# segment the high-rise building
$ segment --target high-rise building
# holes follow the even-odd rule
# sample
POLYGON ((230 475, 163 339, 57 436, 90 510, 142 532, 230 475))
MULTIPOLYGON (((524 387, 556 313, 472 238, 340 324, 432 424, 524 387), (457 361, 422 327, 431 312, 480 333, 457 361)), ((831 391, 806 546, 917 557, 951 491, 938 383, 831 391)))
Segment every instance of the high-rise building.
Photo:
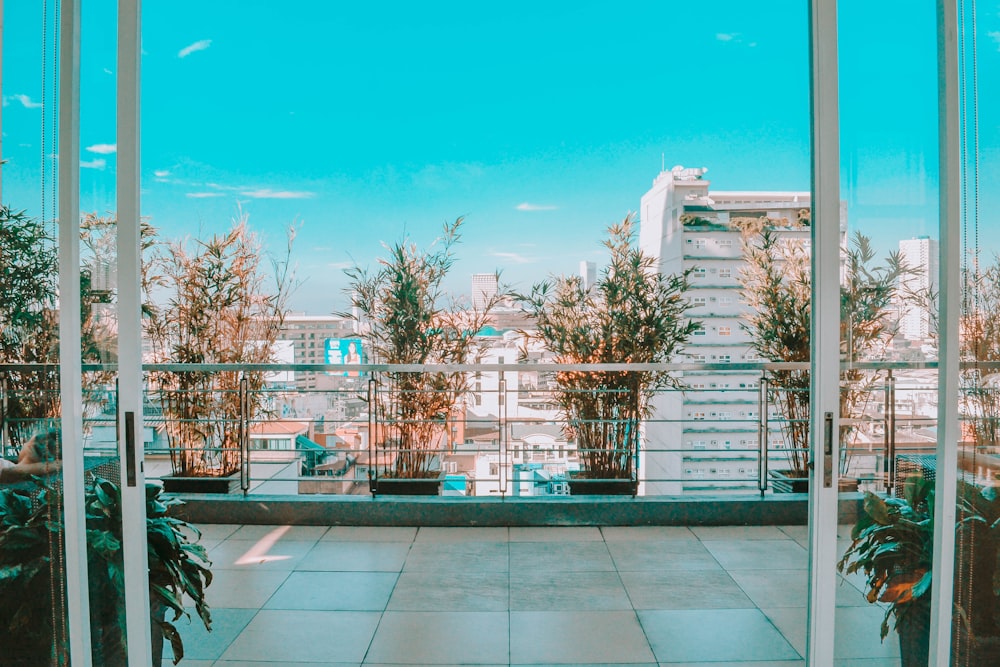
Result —
MULTIPOLYGON (((743 264, 742 233, 730 222, 737 218, 767 218, 775 221, 775 233, 809 244, 809 227, 782 225, 782 220, 795 221, 810 204, 810 192, 711 192, 703 169, 674 168, 660 173, 640 202, 640 244, 643 251, 657 258, 661 272, 671 275, 693 267, 690 317, 703 323, 676 361, 715 364, 765 361, 750 350, 749 337, 741 325, 746 307, 742 302, 740 276, 743 264)), ((646 482, 646 494, 672 494, 703 489, 747 491, 759 473, 758 461, 760 408, 759 397, 760 371, 685 371, 686 392, 667 392, 654 399, 657 417, 645 425, 644 477, 648 480, 672 480, 646 482)), ((782 448, 784 438, 776 431, 768 433, 769 447, 782 448)), ((841 208, 841 236, 846 230, 846 208, 841 208)))
POLYGON ((478 273, 472 275, 472 302, 474 307, 478 309, 484 308, 488 302, 494 298, 498 292, 498 278, 496 273, 478 273))
POLYGON ((900 284, 904 291, 916 294, 922 297, 917 303, 908 303, 902 307, 900 323, 900 334, 905 338, 911 340, 926 340, 931 337, 932 318, 931 309, 935 307, 932 296, 938 288, 939 253, 938 242, 924 235, 916 238, 899 241, 899 258, 911 268, 912 272, 900 279, 900 284))
POLYGON ((580 274, 584 290, 588 290, 597 282, 597 268, 595 262, 585 260, 580 262, 580 274))

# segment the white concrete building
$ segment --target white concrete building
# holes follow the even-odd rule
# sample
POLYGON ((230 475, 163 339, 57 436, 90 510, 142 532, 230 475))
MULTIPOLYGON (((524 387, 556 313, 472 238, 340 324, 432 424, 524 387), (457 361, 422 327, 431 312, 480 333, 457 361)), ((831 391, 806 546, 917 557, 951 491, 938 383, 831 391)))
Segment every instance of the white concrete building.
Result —
POLYGON ((472 304, 477 309, 483 309, 489 301, 495 298, 498 292, 498 277, 496 273, 478 273, 472 274, 471 281, 471 288, 472 304))
MULTIPOLYGON (((752 352, 742 322, 746 306, 742 303, 740 278, 743 262, 741 231, 729 224, 732 219, 751 217, 795 221, 810 207, 810 192, 711 192, 703 169, 676 168, 660 173, 640 202, 640 245, 644 251, 658 258, 661 272, 671 274, 695 267, 689 298, 693 304, 689 316, 704 323, 677 361, 713 364, 734 364, 763 361, 752 352)), ((643 477, 648 480, 640 492, 649 495, 703 490, 744 492, 757 488, 760 407, 759 398, 760 371, 685 371, 686 392, 667 392, 655 399, 656 416, 646 424, 642 459, 643 477)), ((787 227, 777 223, 777 233, 809 243, 810 227, 787 227)), ((776 426, 768 435, 771 447, 783 447, 783 440, 776 426)), ((841 235, 846 231, 846 207, 841 210, 841 235)), ((774 459, 777 467, 784 459, 774 459)))
POLYGON ((584 289, 588 290, 597 282, 597 269, 596 262, 584 260, 580 262, 580 275, 584 289))
MULTIPOLYGON (((939 242, 924 235, 916 238, 898 241, 900 258, 913 269, 913 273, 901 278, 901 287, 908 291, 924 295, 936 293, 938 289, 939 257, 939 242)), ((924 305, 908 304, 903 307, 900 322, 900 335, 909 340, 927 341, 931 336, 932 317, 930 309, 935 307, 929 300, 924 305)))

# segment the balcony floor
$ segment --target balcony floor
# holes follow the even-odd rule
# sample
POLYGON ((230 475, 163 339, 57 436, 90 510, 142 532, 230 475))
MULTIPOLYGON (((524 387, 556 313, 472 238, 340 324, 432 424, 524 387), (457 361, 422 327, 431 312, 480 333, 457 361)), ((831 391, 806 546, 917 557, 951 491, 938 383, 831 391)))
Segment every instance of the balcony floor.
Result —
MULTIPOLYGON (((178 624, 186 646, 185 667, 364 665, 461 665, 621 664, 788 667, 804 664, 807 574, 806 527, 650 527, 424 528, 205 525, 203 541, 213 562, 214 582, 207 591, 215 625, 211 634, 182 619, 178 624)), ((898 666, 898 642, 891 635, 883 645, 877 634, 883 611, 865 602, 859 590, 843 578, 837 591, 837 664, 843 667, 898 666)))

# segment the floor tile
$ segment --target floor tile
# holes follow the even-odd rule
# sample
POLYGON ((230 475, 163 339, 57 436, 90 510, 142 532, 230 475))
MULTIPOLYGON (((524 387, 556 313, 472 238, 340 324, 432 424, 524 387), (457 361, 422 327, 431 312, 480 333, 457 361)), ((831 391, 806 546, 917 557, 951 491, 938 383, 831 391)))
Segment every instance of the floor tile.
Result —
POLYGON ((777 526, 692 526, 691 530, 701 541, 728 540, 770 540, 789 539, 788 535, 780 530, 777 526))
POLYGON ((245 608, 258 609, 264 605, 271 596, 288 577, 291 570, 233 569, 224 569, 212 567, 213 580, 206 590, 206 598, 211 608, 245 608))
POLYGON ((510 527, 509 538, 510 542, 547 542, 554 541, 567 542, 600 541, 604 539, 601 533, 601 529, 597 527, 510 527))
POLYGON ((380 572, 338 572, 298 571, 291 573, 287 579, 268 601, 264 608, 269 609, 324 610, 331 611, 383 611, 386 607, 398 575, 394 573, 380 572))
POLYGON ((384 614, 367 655, 366 662, 377 663, 436 664, 509 664, 509 626, 507 612, 401 612, 389 611, 384 614))
POLYGON ((262 545, 259 541, 241 540, 226 540, 208 552, 214 567, 225 569, 255 569, 292 570, 314 545, 309 542, 283 542, 270 545, 262 545))
MULTIPOLYGON (((212 623, 212 631, 206 631, 200 619, 192 612, 190 620, 183 617, 173 622, 183 641, 185 658, 189 660, 211 660, 218 659, 235 638, 242 632, 258 612, 256 609, 229 609, 216 607, 211 609, 212 623)), ((172 664, 172 655, 169 642, 164 641, 164 665, 172 664)))
POLYGON ((561 572, 574 571, 614 571, 614 565, 607 547, 604 542, 511 542, 510 547, 510 568, 512 573, 527 571, 561 572))
POLYGON ((332 662, 361 664, 379 621, 379 614, 374 612, 308 611, 296 610, 261 610, 221 657, 225 660, 332 662))
MULTIPOLYGON (((899 654, 898 638, 891 630, 884 643, 879 638, 880 626, 884 612, 876 604, 867 607, 838 607, 835 612, 835 649, 834 658, 839 659, 854 659, 858 658, 879 659, 896 658, 899 654)), ((806 640, 806 619, 800 608, 762 609, 775 625, 800 653, 804 652, 806 640)))
POLYGON ((621 572, 621 576, 634 609, 728 609, 753 608, 753 603, 731 577, 725 571, 662 571, 621 572))
POLYGON ((721 565, 728 570, 743 569, 804 569, 808 567, 808 551, 790 539, 777 540, 725 540, 704 542, 705 546, 721 565))
POLYGON ((722 570, 718 562, 699 540, 648 540, 632 542, 608 542, 607 546, 613 558, 616 568, 620 571, 702 570, 722 570))
POLYGON ((242 527, 240 524, 195 524, 196 528, 200 531, 202 538, 206 538, 222 540, 227 538, 242 527))
MULTIPOLYGON (((794 570, 731 570, 730 574, 758 608, 793 607, 806 607, 808 603, 808 569, 796 569, 794 570)), ((836 605, 841 606, 865 606, 869 604, 857 589, 845 581, 840 575, 836 575, 838 579, 836 590, 836 605)))
POLYGON ((631 610, 632 606, 620 577, 617 572, 572 572, 560 573, 527 571, 512 574, 510 584, 510 610, 515 611, 583 611, 612 610, 631 610))
POLYGON ((443 567, 452 572, 479 573, 506 573, 509 569, 509 548, 507 542, 457 542, 447 543, 425 542, 415 542, 409 550, 404 567, 404 571, 420 571, 441 572, 443 567))
POLYGON ((247 540, 257 540, 274 538, 278 541, 315 541, 321 538, 328 530, 327 526, 253 525, 244 525, 232 534, 228 539, 247 540))
POLYGON ((778 529, 783 533, 800 544, 804 545, 808 542, 809 536, 809 527, 806 525, 788 525, 784 526, 778 526, 778 529))
POLYGON ((294 568, 301 571, 367 571, 400 572, 410 547, 409 543, 391 542, 317 542, 294 568))
POLYGON ((347 541, 370 542, 413 542, 417 532, 417 527, 380 527, 358 526, 333 526, 319 539, 323 541, 347 541))
POLYGON ((414 571, 404 570, 395 586, 387 608, 392 611, 506 611, 508 607, 508 576, 506 572, 480 573, 457 570, 445 574, 440 571, 414 571))
POLYGON ((778 661, 736 661, 714 662, 706 662, 660 663, 660 667, 804 667, 806 661, 802 660, 780 660, 778 661))
POLYGON ((618 541, 632 542, 639 541, 690 540, 698 540, 688 527, 681 526, 605 526, 600 529, 607 542, 618 541))
POLYGON ((428 542, 450 543, 457 542, 506 542, 508 538, 508 529, 504 527, 465 527, 461 528, 445 527, 420 527, 415 538, 417 543, 428 542))
POLYGON ((658 661, 662 663, 679 662, 794 660, 802 657, 771 623, 765 615, 756 609, 719 609, 715 610, 654 610, 638 612, 640 621, 658 661))
MULTIPOLYGON (((241 660, 235 661, 221 660, 213 663, 210 667, 362 667, 357 663, 314 662, 288 661, 247 661, 241 660)), ((182 664, 177 667, 183 667, 182 664)))
POLYGON ((599 612, 579 611, 571 612, 549 611, 511 611, 510 616, 511 664, 566 663, 652 663, 654 659, 634 611, 611 611, 599 612))

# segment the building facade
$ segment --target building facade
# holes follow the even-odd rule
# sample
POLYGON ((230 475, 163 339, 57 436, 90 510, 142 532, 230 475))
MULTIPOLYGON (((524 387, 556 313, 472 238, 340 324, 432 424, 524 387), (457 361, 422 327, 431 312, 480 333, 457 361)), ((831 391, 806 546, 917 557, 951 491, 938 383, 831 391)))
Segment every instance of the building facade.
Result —
POLYGON ((904 306, 901 313, 899 332, 903 338, 916 341, 926 341, 932 337, 933 319, 930 314, 937 309, 934 297, 938 290, 939 258, 939 243, 925 235, 918 238, 899 240, 899 258, 911 268, 912 272, 901 279, 903 290, 920 296, 919 303, 910 303, 904 306))
MULTIPOLYGON (((765 218, 774 221, 774 231, 784 238, 795 239, 808 248, 810 236, 809 226, 786 225, 782 221, 795 221, 811 207, 809 192, 711 192, 705 169, 674 168, 660 173, 640 203, 640 244, 643 251, 657 258, 661 272, 668 275, 692 269, 689 317, 703 323, 676 361, 716 365, 712 371, 691 370, 683 372, 684 391, 667 391, 654 399, 655 416, 645 424, 644 452, 640 464, 644 469, 646 495, 706 491, 718 492, 755 490, 760 469, 759 452, 762 445, 771 450, 780 450, 785 444, 777 423, 764 431, 766 442, 761 444, 760 370, 724 370, 725 365, 766 361, 753 352, 742 324, 746 307, 741 298, 741 273, 743 266, 743 234, 733 220, 748 218, 765 218)), ((841 208, 841 237, 846 233, 846 208, 841 208)), ((772 451, 773 467, 780 468, 783 458, 772 451)))

